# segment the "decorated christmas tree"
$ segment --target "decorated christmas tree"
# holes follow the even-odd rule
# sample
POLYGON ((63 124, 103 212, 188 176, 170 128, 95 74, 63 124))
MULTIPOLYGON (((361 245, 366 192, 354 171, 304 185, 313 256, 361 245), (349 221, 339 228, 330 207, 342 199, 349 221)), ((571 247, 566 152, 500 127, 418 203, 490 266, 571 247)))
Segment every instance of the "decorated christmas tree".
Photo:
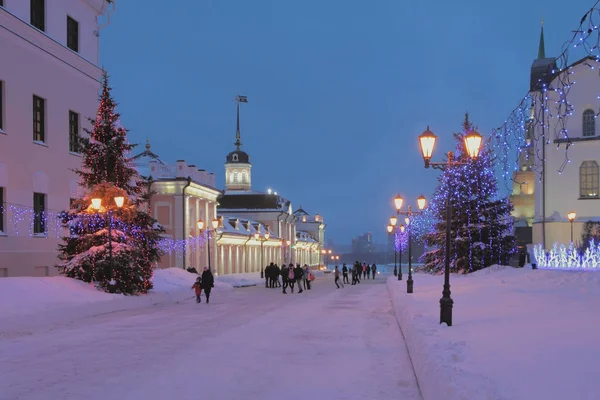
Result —
POLYGON ((515 238, 512 234, 512 218, 510 214, 513 208, 507 197, 500 197, 497 188, 497 180, 494 174, 494 158, 486 142, 483 142, 478 158, 474 160, 470 159, 464 147, 464 136, 474 129, 467 112, 464 119, 461 132, 454 134, 457 144, 454 159, 467 164, 447 167, 438 179, 439 183, 433 195, 428 213, 434 217, 436 221, 432 230, 423 236, 427 246, 434 249, 424 254, 421 259, 425 264, 424 269, 432 273, 437 273, 443 271, 445 259, 446 244, 446 202, 448 198, 452 207, 451 231, 450 267, 453 272, 469 273, 496 264, 507 265, 510 256, 516 252, 515 238))
POLYGON ((89 119, 93 129, 85 131, 89 137, 80 137, 78 146, 83 158, 83 167, 75 171, 80 177, 80 184, 83 190, 83 196, 73 200, 70 209, 61 215, 63 226, 69 229, 69 235, 63 238, 63 243, 59 245, 59 263, 57 267, 63 275, 96 284, 98 288, 113 293, 136 294, 146 293, 152 286, 152 267, 159 260, 161 254, 158 245, 162 229, 146 211, 150 194, 147 180, 143 180, 131 165, 129 155, 134 145, 127 143, 127 131, 119 125, 119 114, 115 112, 116 105, 111 95, 107 75, 103 74, 100 97, 100 105, 95 119, 89 119))

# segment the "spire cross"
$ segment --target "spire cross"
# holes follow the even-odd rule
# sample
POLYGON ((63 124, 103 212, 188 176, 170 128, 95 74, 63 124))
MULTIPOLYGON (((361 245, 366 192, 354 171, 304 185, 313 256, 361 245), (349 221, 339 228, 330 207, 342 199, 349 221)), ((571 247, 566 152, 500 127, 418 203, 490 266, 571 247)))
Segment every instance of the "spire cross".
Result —
POLYGON ((240 127, 240 105, 239 107, 240 102, 248 103, 247 102, 247 96, 245 96, 237 95, 235 98, 237 113, 236 135, 236 140, 235 145, 238 151, 239 150, 242 144, 241 142, 240 127))

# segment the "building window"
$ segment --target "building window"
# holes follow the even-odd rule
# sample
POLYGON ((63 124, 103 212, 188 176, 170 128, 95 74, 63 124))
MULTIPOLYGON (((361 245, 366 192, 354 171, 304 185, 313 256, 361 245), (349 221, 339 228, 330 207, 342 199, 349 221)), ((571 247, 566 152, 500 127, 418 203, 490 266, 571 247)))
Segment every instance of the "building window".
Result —
POLYGON ((595 113, 594 111, 590 109, 586 109, 583 113, 583 135, 584 137, 595 136, 595 113))
POLYGON ((244 171, 246 170, 242 171, 242 183, 248 183, 248 175, 246 171, 244 171))
POLYGON ((45 0, 30 0, 30 21, 31 25, 42 31, 46 30, 45 29, 45 3, 44 5, 45 0))
POLYGON ((4 188, 0 186, 0 232, 4 232, 4 219, 5 211, 4 192, 4 188))
POLYGON ((233 175, 234 177, 233 181, 234 183, 238 183, 239 182, 238 171, 236 171, 238 170, 234 171, 233 175))
POLYGON ((4 88, 3 81, 0 81, 0 131, 2 131, 4 127, 3 122, 3 110, 4 112, 3 101, 4 97, 3 88, 4 88))
POLYGON ((237 154, 233 154, 232 159, 232 161, 236 161, 237 163, 238 159, 238 155, 237 154))
POLYGON ((79 114, 73 111, 69 111, 69 151, 75 153, 79 153, 79 114))
POLYGON ((78 37, 79 35, 78 22, 74 19, 67 15, 67 47, 73 51, 78 52, 78 37))
POLYGON ((34 209, 33 234, 45 234, 45 220, 46 216, 45 209, 45 201, 46 195, 41 193, 34 193, 33 200, 34 204, 34 209))
POLYGON ((599 167, 597 161, 584 161, 580 167, 580 198, 599 198, 599 188, 600 184, 599 177, 599 167))
POLYGON ((45 105, 45 100, 39 97, 34 95, 33 98, 33 140, 40 142, 45 142, 45 115, 44 111, 45 105))

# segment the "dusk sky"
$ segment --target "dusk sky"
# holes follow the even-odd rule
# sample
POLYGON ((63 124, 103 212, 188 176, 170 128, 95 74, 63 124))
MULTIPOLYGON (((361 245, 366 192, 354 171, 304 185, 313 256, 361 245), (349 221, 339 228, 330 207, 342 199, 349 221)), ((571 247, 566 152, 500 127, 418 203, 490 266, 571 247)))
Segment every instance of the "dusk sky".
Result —
MULTIPOLYGON (((546 56, 557 55, 593 1, 527 0, 484 1, 306 0, 302 2, 230 0, 170 1, 146 0, 143 5, 136 1, 119 1, 108 26, 101 31, 101 64, 109 72, 116 101, 131 142, 141 144, 136 152, 142 151, 146 138, 163 161, 170 163, 180 159, 215 173, 219 189, 224 188, 224 156, 235 148, 235 95, 248 95, 248 104, 242 104, 241 121, 242 149, 251 156, 253 190, 264 191, 271 188, 311 213, 320 213, 327 224, 326 237, 346 246, 354 236, 371 231, 376 242, 386 241, 385 224, 393 212, 392 199, 398 192, 414 206, 420 193, 429 198, 437 183, 438 171, 424 169, 416 138, 428 126, 440 137, 434 158, 440 161, 444 152, 454 148, 452 133, 459 131, 465 110, 484 136, 500 125, 528 90, 530 65, 537 54, 541 18, 545 21, 546 56)), ((498 186, 506 192, 503 181, 498 186)))

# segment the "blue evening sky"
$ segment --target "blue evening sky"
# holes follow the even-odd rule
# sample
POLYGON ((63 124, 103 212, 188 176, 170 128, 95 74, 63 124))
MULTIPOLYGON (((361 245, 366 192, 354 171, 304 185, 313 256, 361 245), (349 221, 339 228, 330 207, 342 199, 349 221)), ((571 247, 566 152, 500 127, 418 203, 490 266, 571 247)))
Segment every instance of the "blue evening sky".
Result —
POLYGON ((435 159, 454 146, 451 133, 458 131, 466 109, 485 136, 502 123, 528 89, 530 65, 537 54, 541 18, 545 20, 546 55, 555 56, 594 0, 503 0, 433 0, 305 0, 301 2, 284 0, 184 0, 170 1, 148 0, 140 1, 118 1, 109 26, 101 30, 101 64, 108 70, 124 126, 130 129, 130 142, 143 144, 148 137, 154 150, 166 163, 181 159, 216 173, 219 189, 224 187, 224 163, 226 154, 235 148, 235 95, 248 95, 249 104, 243 104, 241 123, 243 148, 251 156, 253 190, 272 188, 311 213, 321 213, 327 224, 327 238, 348 245, 352 237, 371 230, 377 243, 386 240, 385 225, 393 212, 392 197, 399 192, 414 205, 421 192, 428 198, 436 187, 438 171, 424 169, 416 137, 428 126, 440 137, 435 159))

